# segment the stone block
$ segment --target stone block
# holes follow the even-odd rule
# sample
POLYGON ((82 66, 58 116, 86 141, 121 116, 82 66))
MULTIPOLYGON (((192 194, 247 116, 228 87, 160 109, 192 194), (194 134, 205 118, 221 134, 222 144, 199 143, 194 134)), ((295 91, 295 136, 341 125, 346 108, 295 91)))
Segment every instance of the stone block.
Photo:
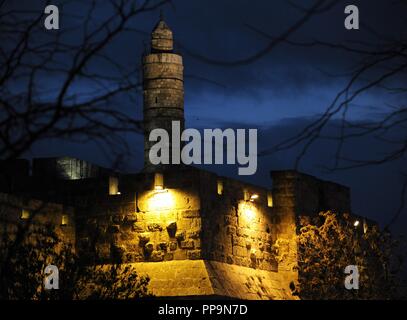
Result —
POLYGON ((171 251, 173 251, 177 249, 177 242, 173 241, 171 242, 170 243, 169 247, 171 251))
POLYGON ((142 246, 150 241, 150 233, 142 233, 137 237, 139 237, 139 241, 142 246))
POLYGON ((135 232, 142 232, 142 233, 146 231, 145 224, 140 222, 134 222, 132 225, 132 230, 135 232))
POLYGON ((166 251, 168 246, 168 243, 166 242, 161 242, 157 245, 157 249, 159 250, 166 251))
POLYGON ((194 241, 192 240, 187 240, 185 241, 181 241, 180 246, 181 248, 186 249, 193 249, 194 247, 194 241))
POLYGON ((124 222, 127 224, 132 224, 136 222, 137 222, 137 215, 135 214, 127 214, 125 217, 124 222))
POLYGON ((187 253, 187 255, 188 259, 192 260, 196 260, 201 259, 201 250, 189 250, 187 253))
POLYGON ((124 247, 120 245, 112 245, 111 248, 111 257, 114 259, 121 259, 123 258, 126 251, 124 247))
POLYGON ((250 253, 250 257, 251 261, 256 261, 257 260, 256 253, 253 249, 250 253))
POLYGON ((185 238, 185 233, 184 231, 182 232, 177 232, 175 237, 177 237, 175 238, 179 241, 183 241, 185 238))
POLYGON ((123 223, 124 219, 124 216, 116 214, 117 215, 113 215, 111 218, 111 221, 115 224, 119 224, 123 223))
POLYGON ((246 240, 245 242, 245 246, 249 251, 251 249, 252 245, 251 241, 250 240, 246 240))
POLYGON ((241 237, 246 237, 244 238, 250 237, 250 230, 247 230, 249 229, 239 227, 238 229, 237 227, 237 235, 241 237))
POLYGON ((173 251, 173 254, 174 260, 186 260, 187 258, 187 252, 184 250, 175 250, 177 251, 173 251))
POLYGON ((154 244, 151 242, 149 242, 145 244, 144 249, 147 254, 151 254, 153 252, 154 248, 154 244))
POLYGON ((108 244, 96 244, 95 248, 97 257, 100 259, 108 259, 110 256, 110 245, 108 244))
POLYGON ((127 253, 128 252, 138 252, 140 249, 140 247, 138 243, 134 242, 127 242, 125 245, 127 253))
POLYGON ((229 234, 235 234, 236 232, 236 227, 232 226, 227 226, 226 229, 226 233, 229 234))
POLYGON ((174 222, 169 223, 166 228, 168 233, 171 238, 175 237, 177 229, 177 224, 174 220, 174 222))
POLYGON ((249 251, 245 248, 240 246, 233 246, 232 251, 234 256, 239 256, 243 257, 247 256, 248 252, 249 251))
POLYGON ((235 226, 237 223, 237 218, 235 216, 229 215, 225 215, 224 217, 224 221, 225 225, 231 225, 235 226))
POLYGON ((108 228, 107 232, 108 230, 108 232, 113 234, 121 232, 120 231, 120 226, 118 225, 110 225, 108 228))
POLYGON ((182 217, 185 218, 199 218, 200 216, 200 211, 198 210, 184 210, 186 211, 182 212, 182 217))
POLYGON ((164 255, 164 260, 168 260, 167 261, 175 259, 174 258, 174 254, 171 252, 166 252, 164 255))
POLYGON ((240 246, 244 247, 246 244, 246 243, 245 239, 236 235, 233 235, 232 238, 232 242, 233 246, 240 246))
POLYGON ((156 262, 163 261, 164 259, 164 252, 162 251, 152 251, 151 255, 150 256, 150 260, 154 262, 156 262))
POLYGON ((157 231, 161 232, 163 229, 161 225, 157 223, 150 223, 147 228, 151 232, 157 232, 157 231))
POLYGON ((189 231, 187 234, 187 238, 196 239, 198 239, 200 236, 200 231, 189 231))
POLYGON ((195 248, 200 249, 201 247, 201 240, 199 239, 195 240, 194 239, 195 248))

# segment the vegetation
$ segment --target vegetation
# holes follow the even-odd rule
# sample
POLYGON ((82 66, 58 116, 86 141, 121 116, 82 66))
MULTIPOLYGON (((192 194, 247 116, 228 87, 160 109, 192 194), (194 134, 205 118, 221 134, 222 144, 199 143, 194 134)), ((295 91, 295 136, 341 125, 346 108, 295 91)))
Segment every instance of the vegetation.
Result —
POLYGON ((33 227, 28 230, 22 230, 21 225, 11 237, 10 233, 4 232, 0 244, 0 300, 67 300, 90 299, 133 299, 151 296, 148 290, 149 278, 145 276, 139 276, 132 265, 118 263, 106 265, 91 264, 77 255, 71 244, 67 244, 49 227, 33 227), (44 270, 47 265, 54 265, 58 267, 59 273, 59 289, 45 289, 44 282, 46 276, 44 270), (23 231, 23 236, 18 235, 23 231))
POLYGON ((361 221, 355 227, 355 219, 347 214, 339 215, 329 211, 321 213, 314 219, 303 219, 298 237, 299 249, 299 269, 300 295, 302 299, 391 299, 399 297, 398 278, 402 263, 402 257, 398 252, 400 242, 393 239, 389 232, 379 230, 378 226, 361 221), (345 288, 344 281, 347 275, 344 271, 347 265, 354 265, 358 267, 359 277, 359 290, 349 290, 345 288))

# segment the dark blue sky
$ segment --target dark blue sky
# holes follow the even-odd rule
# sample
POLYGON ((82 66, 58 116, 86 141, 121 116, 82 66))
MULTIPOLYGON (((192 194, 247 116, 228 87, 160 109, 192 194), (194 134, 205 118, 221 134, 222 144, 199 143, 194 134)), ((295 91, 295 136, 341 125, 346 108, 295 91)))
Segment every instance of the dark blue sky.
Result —
MULTIPOLYGON (((277 36, 300 18, 303 13, 289 5, 286 1, 252 0, 176 0, 164 7, 165 20, 173 30, 178 50, 184 56, 185 74, 185 110, 187 126, 199 128, 259 128, 259 150, 264 150, 299 132, 311 121, 323 112, 349 79, 346 75, 358 61, 359 56, 341 51, 318 47, 301 47, 281 44, 258 60, 250 64, 232 67, 209 64, 188 53, 192 52, 213 59, 230 61, 247 57, 264 48, 271 41, 248 27, 250 25, 270 35, 277 36)), ((373 1, 358 1, 340 1, 329 11, 314 17, 289 39, 303 42, 317 40, 339 43, 352 43, 356 41, 372 42, 380 45, 377 34, 384 38, 405 38, 405 22, 407 7, 406 2, 381 0, 373 1), (348 32, 344 27, 344 6, 355 3, 360 8, 361 30, 348 32)), ((321 167, 331 166, 335 157, 335 146, 332 141, 320 140, 314 145, 301 163, 299 170, 352 187, 353 210, 383 223, 387 222, 398 208, 402 182, 401 171, 407 168, 406 156, 397 161, 379 166, 332 172, 328 172, 321 167)), ((148 41, 148 35, 157 20, 159 13, 153 12, 141 16, 133 25, 138 31, 129 32, 113 41, 108 50, 116 60, 130 68, 139 65, 144 41, 148 41)), ((94 143, 79 144, 68 141, 46 141, 36 144, 28 156, 71 155, 110 167, 114 160, 109 149, 104 151, 94 143)), ((360 96, 349 108, 348 119, 357 122, 381 118, 390 104, 405 103, 405 96, 391 96, 378 87, 360 96)), ((270 170, 291 169, 299 148, 288 150, 259 158, 258 174, 244 179, 267 187, 271 187, 270 170)), ((371 136, 351 141, 345 145, 345 153, 357 158, 382 154, 387 148, 386 142, 379 142, 371 136)), ((142 167, 142 136, 130 133, 125 137, 131 147, 132 155, 122 161, 122 170, 135 171, 142 167)), ((142 116, 142 101, 140 92, 135 92, 136 102, 125 98, 117 99, 117 108, 121 108, 140 120, 142 116)), ((61 28, 81 22, 81 7, 69 7, 62 13, 61 28)), ((237 168, 229 166, 213 166, 209 169, 224 175, 236 177, 237 168)), ((397 231, 403 231, 407 225, 407 211, 396 224, 397 231)), ((337 118, 327 124, 326 132, 337 132, 339 123, 337 118)), ((101 19, 109 11, 101 0, 98 10, 101 19)), ((89 84, 79 82, 77 91, 84 90, 89 84)), ((305 7, 313 1, 296 1, 305 7)), ((405 81, 405 74, 393 81, 405 81)), ((97 68, 105 68, 104 63, 98 62, 97 68)), ((21 1, 23 5, 32 6, 29 1, 21 1)), ((43 81, 51 83, 56 79, 48 78, 43 81)), ((401 129, 394 134, 406 135, 401 129)))

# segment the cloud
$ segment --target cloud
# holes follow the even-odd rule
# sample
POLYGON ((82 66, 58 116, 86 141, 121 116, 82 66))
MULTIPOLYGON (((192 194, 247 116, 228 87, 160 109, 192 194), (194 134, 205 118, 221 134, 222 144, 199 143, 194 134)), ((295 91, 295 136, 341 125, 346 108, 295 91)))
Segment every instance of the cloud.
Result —
MULTIPOLYGON (((401 174, 407 166, 407 157, 378 166, 371 166, 349 170, 329 171, 325 168, 333 166, 335 159, 337 145, 330 140, 316 140, 315 145, 311 148, 300 164, 299 170, 322 179, 334 181, 351 187, 352 208, 355 213, 374 219, 383 225, 389 222, 398 209, 401 199, 402 185, 404 181, 401 174)), ((294 162, 300 151, 300 146, 294 148, 258 158, 258 170, 255 175, 245 177, 241 176, 236 177, 236 166, 210 166, 209 169, 223 175, 240 179, 270 188, 272 184, 269 173, 273 170, 279 170, 294 169, 294 162)), ((313 120, 309 118, 290 118, 273 125, 258 128, 258 151, 268 149, 282 141, 297 134, 313 120)), ((345 156, 357 159, 368 159, 372 157, 376 159, 389 149, 388 143, 375 139, 372 135, 358 139, 345 142, 344 149, 345 156)), ((393 227, 398 232, 404 231, 407 226, 407 208, 393 227)), ((325 130, 325 134, 338 134, 338 129, 340 124, 338 120, 333 120, 328 123, 325 130)), ((224 122, 221 128, 251 128, 245 123, 236 123, 224 122)))

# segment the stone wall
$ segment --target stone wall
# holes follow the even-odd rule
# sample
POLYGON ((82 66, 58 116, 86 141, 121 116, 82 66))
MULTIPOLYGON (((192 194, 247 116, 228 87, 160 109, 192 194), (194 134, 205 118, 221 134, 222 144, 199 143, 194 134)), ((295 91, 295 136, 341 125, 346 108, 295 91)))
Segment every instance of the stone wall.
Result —
POLYGON ((227 178, 219 178, 215 174, 195 169, 169 172, 164 173, 165 190, 154 190, 153 181, 154 174, 147 174, 123 177, 120 184, 121 195, 100 197, 78 212, 78 231, 81 247, 85 248, 97 238, 96 244, 98 257, 105 262, 117 252, 124 261, 159 261, 203 258, 222 262, 267 270, 277 270, 277 263, 273 246, 277 239, 277 226, 272 214, 272 208, 267 206, 267 190, 227 178), (244 199, 245 192, 250 195, 255 194, 260 197, 253 202, 244 199), (219 179, 223 180, 223 195, 217 194, 217 183, 219 179))
MULTIPOLYGON (((26 198, 0 194, 2 213, 2 220, 24 223, 20 218, 23 208, 32 210, 43 204, 42 215, 38 216, 39 222, 51 221, 57 229, 65 234, 67 241, 75 241, 80 255, 89 257, 91 263, 109 263, 115 261, 137 264, 141 273, 150 273, 152 285, 158 295, 211 295, 258 299, 280 299, 293 298, 298 284, 298 272, 296 235, 299 216, 315 216, 322 210, 350 211, 349 188, 293 171, 272 172, 273 186, 271 190, 189 167, 181 167, 176 170, 164 172, 164 189, 155 191, 154 173, 143 173, 132 175, 117 175, 118 182, 116 194, 109 191, 110 176, 75 180, 58 179, 49 184, 35 178, 30 185, 31 191, 46 198, 51 196, 67 205, 47 203, 26 198), (174 267, 192 268, 188 277, 179 270, 164 272, 174 267), (62 214, 69 214, 69 225, 61 227, 62 214), (168 286, 180 287, 174 293, 168 294, 168 286), (204 274, 206 280, 195 278, 193 271, 198 275, 204 274), (68 208, 68 204, 75 205, 75 214, 68 208), (179 277, 189 279, 182 283, 179 277)), ((3 223, 8 231, 11 227, 3 223)))
MULTIPOLYGON (((122 176, 119 187, 121 194, 101 197, 90 205, 78 211, 78 247, 83 254, 93 255, 98 263, 109 263, 116 258, 125 263, 135 263, 151 276, 153 285, 158 291, 158 295, 164 295, 165 287, 181 286, 180 292, 199 295, 200 289, 186 290, 187 284, 173 283, 176 279, 168 276, 164 287, 164 274, 157 271, 172 264, 165 264, 174 261, 174 265, 193 266, 192 261, 203 261, 206 269, 198 272, 208 273, 210 269, 215 274, 207 279, 209 294, 253 298, 281 298, 287 295, 292 296, 293 287, 298 279, 294 266, 296 262, 295 224, 283 227, 280 224, 281 218, 268 201, 269 190, 195 169, 188 169, 181 171, 164 172, 164 190, 154 190, 154 174, 145 174, 122 176), (224 279, 244 281, 251 288, 239 295, 241 283, 226 284, 224 279), (270 283, 262 285, 258 277, 270 278, 270 283), (218 193, 218 181, 222 181, 222 194, 218 193), (224 272, 235 272, 222 280, 224 272), (249 201, 252 195, 259 196, 253 201, 249 201)), ((200 279, 193 278, 190 283, 191 287, 200 279)), ((202 289, 202 296, 207 291, 202 289)), ((176 270, 167 273, 181 272, 176 270)))
POLYGON ((155 191, 152 185, 153 175, 149 174, 124 177, 120 185, 121 195, 107 196, 100 198, 89 206, 80 210, 78 217, 78 244, 82 251, 92 254, 94 245, 97 260, 105 262, 115 258, 127 262, 147 261, 152 262, 189 259, 193 260, 201 258, 201 231, 200 198, 195 184, 185 185, 181 190, 179 184, 171 184, 171 179, 167 179, 165 190, 155 191))
POLYGON ((182 298, 186 297, 190 298, 195 296, 200 297, 207 297, 264 300, 277 300, 298 299, 298 297, 293 295, 290 286, 290 282, 279 273, 256 269, 213 261, 199 260, 175 260, 171 261, 152 263, 133 263, 132 265, 140 275, 149 275, 151 278, 149 285, 149 289, 154 295, 164 297, 182 298))
POLYGON ((278 242, 276 246, 279 252, 279 256, 285 257, 279 261, 278 270, 283 271, 297 273, 298 268, 296 235, 299 224, 300 217, 316 217, 322 211, 331 210, 339 212, 350 212, 350 191, 348 187, 331 182, 321 180, 315 177, 292 170, 284 171, 272 171, 271 175, 273 186, 272 190, 273 200, 273 214, 278 222, 277 225, 277 232, 279 236, 278 242))
POLYGON ((260 187, 208 173, 201 172, 202 180, 201 185, 203 232, 205 258, 221 262, 266 270, 277 271, 277 261, 273 246, 278 237, 275 217, 272 213, 272 208, 268 206, 267 197, 268 190, 260 187), (217 194, 217 182, 224 184, 222 194, 217 194), (251 195, 255 195, 259 198, 250 200, 251 195))
POLYGON ((314 216, 322 211, 331 210, 341 212, 351 212, 350 190, 348 187, 335 183, 318 179, 318 178, 292 170, 287 170, 283 171, 272 171, 271 176, 273 183, 273 196, 277 207, 283 208, 292 208, 296 216, 306 216, 304 215, 314 216))
POLYGON ((14 159, 12 160, 0 160, 0 191, 8 193, 15 192, 19 190, 25 186, 27 182, 30 172, 30 162, 25 159, 14 159))
POLYGON ((74 244, 76 243, 75 213, 73 208, 54 203, 46 202, 3 193, 0 193, 0 239, 4 232, 8 232, 9 236, 13 237, 19 226, 27 227, 27 231, 34 230, 39 226, 51 225, 54 232, 63 242, 74 244))
POLYGON ((54 158, 37 158, 33 160, 33 176, 42 178, 46 177, 50 178, 71 180, 78 179, 95 178, 101 176, 108 175, 110 171, 106 169, 93 164, 86 161, 70 157, 56 157, 54 158))

